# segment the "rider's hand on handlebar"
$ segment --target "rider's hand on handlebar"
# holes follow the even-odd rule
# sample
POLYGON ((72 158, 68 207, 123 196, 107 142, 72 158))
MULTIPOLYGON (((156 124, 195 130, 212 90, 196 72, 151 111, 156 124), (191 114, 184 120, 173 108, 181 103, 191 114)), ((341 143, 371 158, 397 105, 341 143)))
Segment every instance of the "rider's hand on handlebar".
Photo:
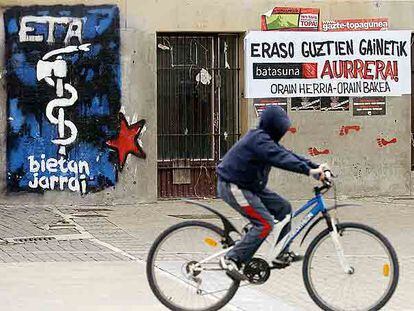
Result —
POLYGON ((319 181, 324 181, 326 177, 325 174, 326 171, 330 171, 328 164, 324 163, 325 164, 321 164, 318 168, 314 169, 310 169, 309 174, 311 176, 315 179, 319 181))
POLYGON ((310 169, 309 174, 310 176, 319 181, 323 180, 323 176, 324 174, 323 170, 320 165, 319 167, 314 169, 310 169))

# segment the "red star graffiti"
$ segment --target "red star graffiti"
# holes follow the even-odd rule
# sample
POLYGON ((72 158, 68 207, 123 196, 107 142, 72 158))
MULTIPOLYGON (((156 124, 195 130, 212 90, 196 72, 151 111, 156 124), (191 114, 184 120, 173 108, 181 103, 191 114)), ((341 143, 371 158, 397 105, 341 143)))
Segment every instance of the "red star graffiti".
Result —
POLYGON ((116 150, 118 155, 118 165, 121 171, 125 163, 129 154, 132 154, 140 158, 146 159, 146 155, 142 148, 141 138, 146 121, 143 119, 135 123, 129 125, 123 113, 119 113, 120 123, 120 129, 117 137, 109 140, 106 143, 110 148, 116 150))

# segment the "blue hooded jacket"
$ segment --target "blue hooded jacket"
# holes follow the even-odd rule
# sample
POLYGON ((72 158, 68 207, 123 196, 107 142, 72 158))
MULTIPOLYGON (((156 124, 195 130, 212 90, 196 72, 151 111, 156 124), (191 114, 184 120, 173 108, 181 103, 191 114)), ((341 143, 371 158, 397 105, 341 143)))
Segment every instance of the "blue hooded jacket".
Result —
POLYGON ((308 175, 311 168, 317 168, 319 165, 292 152, 284 148, 279 142, 291 125, 289 118, 284 110, 278 106, 270 106, 262 112, 258 128, 250 130, 228 151, 217 168, 217 173, 220 179, 236 184, 240 187, 254 192, 258 192, 264 189, 268 181, 268 176, 272 166, 286 170, 303 174, 308 175))

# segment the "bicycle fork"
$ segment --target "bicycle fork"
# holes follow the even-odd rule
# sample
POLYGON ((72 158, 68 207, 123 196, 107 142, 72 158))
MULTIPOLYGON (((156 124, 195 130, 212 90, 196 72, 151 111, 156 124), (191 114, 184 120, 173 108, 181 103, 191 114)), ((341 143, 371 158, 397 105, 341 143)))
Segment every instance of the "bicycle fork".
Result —
POLYGON ((337 224, 334 217, 330 217, 326 215, 325 215, 328 225, 331 229, 330 235, 336 251, 338 259, 343 270, 346 274, 352 274, 354 273, 354 269, 349 263, 346 257, 345 256, 344 251, 339 239, 340 235, 337 229, 337 224))

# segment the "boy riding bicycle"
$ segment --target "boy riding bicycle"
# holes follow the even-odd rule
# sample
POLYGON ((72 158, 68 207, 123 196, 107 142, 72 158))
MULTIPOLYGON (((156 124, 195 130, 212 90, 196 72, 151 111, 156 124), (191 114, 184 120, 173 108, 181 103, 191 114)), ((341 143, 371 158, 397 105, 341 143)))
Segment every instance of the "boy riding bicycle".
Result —
MULTIPOLYGON (((253 226, 241 240, 221 260, 221 265, 231 277, 240 280, 246 279, 243 273, 243 265, 249 262, 262 243, 273 229, 274 219, 281 221, 292 211, 290 203, 282 197, 266 188, 268 177, 271 167, 275 167, 286 170, 314 177, 316 179, 323 179, 323 167, 284 148, 279 142, 291 125, 290 119, 282 108, 278 106, 271 106, 263 111, 258 128, 251 130, 230 149, 217 167, 218 181, 218 193, 221 198, 250 221, 253 226)), ((286 251, 273 260, 275 265, 286 266, 294 261, 298 261, 302 258, 290 251, 286 251)), ((290 224, 285 226, 279 236, 280 241, 290 230, 290 224)))

